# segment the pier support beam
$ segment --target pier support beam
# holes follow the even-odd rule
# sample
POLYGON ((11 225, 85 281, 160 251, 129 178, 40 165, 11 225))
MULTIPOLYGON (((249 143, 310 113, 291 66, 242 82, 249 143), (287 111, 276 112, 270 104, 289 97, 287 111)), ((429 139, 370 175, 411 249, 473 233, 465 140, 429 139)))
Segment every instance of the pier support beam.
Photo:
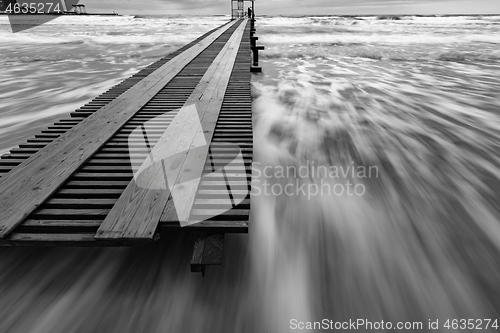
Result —
POLYGON ((250 29, 250 37, 251 47, 253 58, 252 64, 250 68, 250 71, 254 73, 258 73, 262 72, 262 67, 259 66, 259 53, 257 53, 261 50, 263 50, 266 48, 263 46, 257 46, 256 43, 257 39, 258 41, 258 37, 254 36, 255 32, 256 32, 255 27, 255 19, 253 16, 250 21, 251 26, 250 29))
POLYGON ((223 255, 224 238, 224 234, 212 234, 198 233, 196 238, 193 255, 191 262, 191 272, 201 272, 203 277, 205 275, 206 265, 222 265, 223 255))
POLYGON ((262 67, 259 66, 259 50, 263 50, 265 49, 264 46, 252 46, 251 48, 253 55, 253 62, 251 68, 251 72, 262 72, 262 67))

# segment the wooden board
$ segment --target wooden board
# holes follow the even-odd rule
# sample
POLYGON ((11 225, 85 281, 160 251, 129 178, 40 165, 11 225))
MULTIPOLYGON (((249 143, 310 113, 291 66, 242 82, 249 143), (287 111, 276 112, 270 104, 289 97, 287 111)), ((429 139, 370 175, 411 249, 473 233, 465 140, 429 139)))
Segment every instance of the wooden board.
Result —
MULTIPOLYGON (((4 246, 68 246, 85 247, 108 246, 117 247, 116 243, 97 242, 94 238, 94 233, 67 234, 63 233, 51 234, 33 233, 35 234, 23 233, 14 233, 1 240, 1 245, 4 246)), ((158 239, 159 235, 155 235, 156 239, 158 239)))
POLYGON ((101 240, 115 239, 124 242, 143 242, 147 240, 152 240, 160 218, 164 210, 172 188, 173 194, 183 202, 178 213, 183 217, 183 221, 187 221, 193 204, 197 188, 196 182, 201 177, 208 152, 208 145, 213 135, 223 99, 247 21, 243 20, 205 74, 197 87, 185 103, 185 107, 196 106, 195 112, 179 112, 172 123, 161 137, 143 166, 139 170, 140 178, 131 182, 116 204, 106 218, 96 234, 96 239, 101 240), (162 181, 169 181, 162 189, 153 189, 147 184, 155 184, 162 181), (166 165, 154 162, 163 160, 172 154, 176 154, 174 158, 169 158, 166 165), (165 168, 169 169, 169 177, 165 178, 165 168), (186 186, 186 179, 195 179, 186 186), (189 149, 194 147, 199 147, 202 149, 189 149))
MULTIPOLYGON (((250 64, 249 42, 242 41, 236 64, 230 79, 219 116, 218 123, 210 146, 211 152, 205 164, 204 174, 198 188, 192 212, 202 212, 198 215, 191 214, 189 226, 182 229, 199 230, 208 230, 212 232, 228 232, 232 230, 244 233, 248 232, 248 211, 250 207, 249 196, 251 177, 251 171, 253 136, 251 131, 241 131, 242 127, 252 129, 252 121, 250 75, 248 68, 250 64), (233 215, 230 220, 225 220, 225 212, 230 205, 220 205, 221 198, 225 202, 230 201, 233 206, 241 215, 233 215), (234 161, 235 151, 242 152, 243 161, 234 161), (231 118, 236 115, 241 115, 237 119, 231 118), (199 199, 204 199, 202 204, 199 199), (238 177, 226 177, 230 175, 238 177)), ((180 225, 173 200, 169 200, 160 221, 159 230, 172 230, 179 229, 180 225)))
MULTIPOLYGON (((236 26, 232 27, 192 62, 172 81, 117 132, 121 137, 115 136, 100 149, 98 154, 94 156, 56 192, 51 197, 58 201, 49 200, 45 202, 26 219, 10 236, 0 240, 0 245, 41 245, 56 246, 64 243, 54 241, 53 235, 61 235, 66 241, 63 246, 122 246, 117 242, 92 241, 100 225, 110 210, 109 203, 111 199, 116 201, 133 178, 130 158, 121 157, 128 149, 130 143, 133 148, 144 145, 126 140, 131 131, 161 114, 175 115, 193 91, 212 62, 235 30, 236 26), (185 78, 195 72, 196 80, 185 78)), ((243 128, 252 129, 251 109, 250 76, 248 69, 250 65, 249 41, 244 38, 241 43, 236 63, 226 92, 211 146, 213 156, 222 156, 235 149, 228 142, 236 143, 244 153, 246 177, 242 174, 241 167, 233 168, 228 166, 230 159, 214 161, 210 156, 205 164, 204 173, 212 173, 215 168, 224 168, 230 174, 235 174, 242 186, 251 179, 252 140, 250 130, 247 136, 240 136, 243 128)), ((175 213, 170 220, 160 221, 157 229, 158 233, 167 232, 248 233, 250 201, 245 199, 237 208, 240 215, 210 217, 206 215, 198 216, 205 221, 181 229, 175 213)), ((218 208, 227 201, 224 179, 210 174, 207 181, 201 180, 193 208, 203 212, 210 212, 218 208)), ((18 149, 11 150, 12 158, 0 159, 0 176, 24 161, 17 156, 23 155, 30 156, 52 141, 51 137, 44 139, 30 139, 18 149)), ((61 118, 50 128, 54 129, 61 128, 70 129, 85 118, 61 118)), ((171 59, 207 36, 210 32, 155 63, 155 70, 171 59)), ((121 93, 115 88, 123 86, 125 81, 110 89, 113 94, 111 100, 121 93)), ((145 73, 144 77, 150 74, 154 69, 146 68, 139 73, 145 73)), ((160 124, 164 132, 171 121, 160 124)), ((247 190, 238 191, 237 194, 246 194, 247 190)), ((111 96, 108 92, 99 96, 111 96)))
POLYGON ((55 139, 35 154, 25 160, 19 165, 0 179, 0 238, 4 238, 32 212, 48 198, 86 161, 118 131, 132 116, 154 96, 187 65, 224 32, 232 26, 233 22, 216 31, 200 42, 179 55, 108 104, 93 113, 70 130, 60 135, 43 134, 36 137, 51 139, 55 139))
POLYGON ((224 234, 211 234, 199 233, 196 237, 194 249, 193 254, 191 261, 191 272, 201 272, 203 277, 205 274, 205 269, 207 265, 222 265, 223 259, 224 234))

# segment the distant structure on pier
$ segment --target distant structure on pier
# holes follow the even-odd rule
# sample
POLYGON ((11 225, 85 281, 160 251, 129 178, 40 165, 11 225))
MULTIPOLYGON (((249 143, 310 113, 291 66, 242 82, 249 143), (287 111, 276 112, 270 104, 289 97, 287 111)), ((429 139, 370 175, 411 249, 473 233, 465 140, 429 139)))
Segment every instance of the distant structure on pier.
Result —
POLYGON ((71 5, 73 6, 73 11, 78 14, 86 14, 86 8, 84 4, 79 4, 75 5, 71 5))
POLYGON ((255 13, 255 4, 254 6, 255 0, 231 0, 231 18, 233 19, 237 19, 242 18, 246 16, 247 11, 244 7, 244 3, 247 2, 251 2, 251 5, 252 13, 255 13))

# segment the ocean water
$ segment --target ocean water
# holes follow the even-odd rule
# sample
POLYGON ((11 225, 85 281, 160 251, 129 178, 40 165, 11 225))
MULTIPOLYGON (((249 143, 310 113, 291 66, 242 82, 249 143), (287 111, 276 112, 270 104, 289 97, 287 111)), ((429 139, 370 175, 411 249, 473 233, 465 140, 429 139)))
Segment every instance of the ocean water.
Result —
MULTIPOLYGON (((500 317, 500 149, 500 16, 468 17, 403 17, 399 20, 382 20, 375 17, 316 17, 259 17, 257 21, 258 42, 267 48, 260 54, 264 73, 253 76, 255 131, 255 158, 250 235, 227 236, 224 266, 209 269, 205 278, 187 272, 193 238, 172 235, 145 249, 0 249, 0 332, 262 332, 291 332, 291 322, 368 320, 373 323, 422 323, 422 332, 430 331, 427 322, 439 320, 442 333, 447 319, 496 319, 500 317)), ((9 148, 157 58, 222 23, 227 17, 78 18, 68 17, 14 36, 0 20, 1 73, 0 78, 0 150, 9 148)), ((361 326, 359 332, 392 330, 361 326)))
POLYGON ((500 306, 499 282, 500 216, 499 204, 500 150, 500 21, 498 17, 404 17, 400 20, 379 20, 375 18, 306 17, 300 18, 263 18, 258 21, 259 41, 267 47, 263 54, 264 74, 255 80, 256 151, 262 164, 256 184, 271 194, 253 197, 265 210, 258 211, 254 231, 260 276, 268 283, 274 283, 274 292, 264 293, 266 310, 276 320, 269 331, 282 332, 285 318, 294 318, 307 322, 327 318, 342 322, 361 318, 374 322, 423 322, 461 318, 498 317, 500 306), (339 175, 314 172, 325 166, 347 171, 339 175), (278 172, 290 166, 307 168, 302 175, 278 172), (279 192, 288 184, 290 196, 279 192), (305 184, 308 193, 299 190, 305 184), (371 168, 372 174, 360 172, 371 168))

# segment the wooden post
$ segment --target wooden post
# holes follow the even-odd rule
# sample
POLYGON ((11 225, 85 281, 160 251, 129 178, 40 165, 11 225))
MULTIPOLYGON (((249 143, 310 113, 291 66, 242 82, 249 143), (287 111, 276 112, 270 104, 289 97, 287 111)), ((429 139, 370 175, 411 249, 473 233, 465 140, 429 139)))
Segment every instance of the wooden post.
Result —
POLYGON ((258 40, 258 37, 252 36, 251 37, 251 47, 256 47, 256 40, 258 40))
POLYGON ((255 32, 256 32, 255 27, 255 18, 254 5, 254 1, 252 1, 252 17, 250 19, 250 32, 252 37, 255 32))
POLYGON ((250 70, 252 72, 258 72, 256 73, 262 72, 262 68, 259 65, 259 53, 258 55, 259 50, 264 50, 264 46, 258 46, 257 47, 256 42, 259 38, 254 36, 256 31, 255 26, 255 2, 256 1, 252 0, 252 16, 250 19, 250 34, 251 48, 253 56, 253 61, 250 70))
POLYGON ((193 256, 191 260, 191 272, 201 272, 203 277, 205 274, 205 269, 207 265, 222 265, 223 257, 224 238, 225 234, 210 234, 200 233, 196 235, 196 239, 194 249, 193 256))
POLYGON ((253 46, 255 47, 252 47, 253 55, 253 66, 258 66, 259 64, 259 59, 258 54, 259 48, 257 46, 253 46))
POLYGON ((259 65, 259 56, 258 54, 259 50, 264 50, 264 46, 252 46, 251 48, 253 55, 253 63, 251 67, 251 72, 262 72, 262 68, 259 65))

